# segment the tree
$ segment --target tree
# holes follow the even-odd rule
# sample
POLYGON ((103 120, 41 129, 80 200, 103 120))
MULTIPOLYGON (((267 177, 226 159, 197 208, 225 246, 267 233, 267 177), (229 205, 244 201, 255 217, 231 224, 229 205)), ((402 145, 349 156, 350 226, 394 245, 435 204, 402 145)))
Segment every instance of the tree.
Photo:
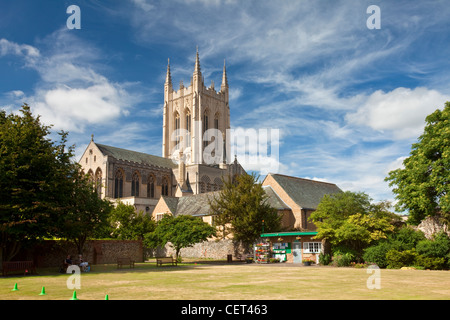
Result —
POLYGON ((387 237, 388 234, 394 231, 393 223, 395 219, 395 215, 388 211, 389 204, 385 202, 372 205, 371 200, 367 194, 360 192, 352 192, 348 191, 346 192, 329 195, 325 195, 322 199, 317 208, 311 215, 309 219, 317 225, 317 238, 326 239, 334 246, 342 246, 353 251, 361 257, 363 249, 367 247, 374 242, 387 237))
POLYGON ((178 258, 180 250, 183 248, 192 246, 197 243, 205 241, 216 233, 216 229, 207 223, 203 222, 202 219, 187 215, 182 215, 175 217, 171 215, 165 215, 157 224, 154 232, 146 234, 144 240, 144 244, 149 247, 165 246, 168 242, 176 253, 176 258, 178 258))
POLYGON ((2 260, 10 260, 24 244, 52 235, 56 229, 58 217, 63 214, 67 208, 66 193, 71 187, 71 176, 75 172, 71 159, 73 155, 73 147, 66 148, 67 133, 60 131, 60 142, 54 142, 49 138, 50 132, 50 126, 41 125, 39 117, 34 117, 29 106, 25 104, 21 107, 20 114, 12 114, 7 115, 5 111, 0 111, 0 226, 1 240, 0 238, 2 260))
POLYGON ((112 230, 111 235, 115 238, 126 240, 142 240, 146 234, 154 231, 156 226, 155 221, 149 216, 145 215, 142 211, 137 213, 132 205, 127 205, 119 201, 116 207, 111 212, 109 218, 109 222, 112 230))
POLYGON ((404 168, 391 171, 385 180, 390 182, 390 187, 394 186, 393 191, 396 195, 397 200, 396 209, 399 211, 409 211, 409 221, 413 224, 419 224, 425 217, 438 215, 442 216, 444 222, 448 225, 450 221, 450 102, 446 102, 443 110, 437 110, 426 117, 426 125, 423 134, 419 137, 418 142, 413 144, 410 156, 403 161, 404 168))
POLYGON ((83 254, 84 247, 87 240, 100 234, 105 230, 108 225, 108 217, 112 209, 112 205, 108 200, 100 198, 92 182, 89 182, 88 178, 77 165, 74 169, 75 171, 71 179, 71 188, 67 194, 67 208, 64 213, 60 217, 60 221, 57 233, 62 237, 67 239, 76 245, 79 254, 83 254))
POLYGON ((267 201, 268 197, 255 175, 244 174, 239 176, 233 181, 223 181, 224 187, 219 196, 210 201, 211 213, 215 215, 215 225, 220 226, 221 235, 224 239, 227 235, 232 234, 235 241, 241 241, 247 245, 253 244, 255 240, 259 238, 263 228, 265 232, 270 232, 279 231, 281 219, 276 210, 269 205, 267 201))

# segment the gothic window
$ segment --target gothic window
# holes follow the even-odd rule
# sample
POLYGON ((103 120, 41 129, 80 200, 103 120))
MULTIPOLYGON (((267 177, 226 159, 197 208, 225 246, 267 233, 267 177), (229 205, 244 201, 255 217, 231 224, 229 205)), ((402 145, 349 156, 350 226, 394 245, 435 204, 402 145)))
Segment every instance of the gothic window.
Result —
POLYGON ((154 198, 155 196, 155 184, 154 182, 155 180, 153 176, 149 176, 147 186, 147 198, 154 198))
POLYGON ((205 193, 206 191, 206 186, 205 182, 200 182, 200 193, 205 193))
POLYGON ((162 185, 162 189, 161 194, 164 196, 168 196, 169 194, 169 185, 168 180, 167 178, 163 178, 162 185))
POLYGON ((88 181, 90 184, 94 184, 94 175, 92 170, 90 169, 87 174, 88 176, 88 181))
MULTIPOLYGON (((209 125, 208 124, 208 114, 206 110, 203 117, 203 138, 205 137, 205 133, 208 129, 209 125)), ((206 148, 208 144, 208 141, 203 141, 203 147, 206 148)))
POLYGON ((191 133, 191 115, 189 111, 187 111, 186 116, 186 129, 188 133, 188 136, 186 138, 186 147, 190 147, 191 145, 190 137, 191 133))
POLYGON ((216 113, 214 121, 214 128, 218 130, 219 128, 219 115, 220 114, 216 113))
POLYGON ((95 189, 97 193, 98 196, 101 197, 102 187, 102 171, 98 168, 95 175, 95 189))
POLYGON ((180 117, 178 113, 176 113, 175 119, 175 123, 176 141, 176 145, 175 147, 177 151, 179 149, 180 137, 180 117))
POLYGON ((132 180, 132 185, 131 196, 139 197, 139 175, 136 171, 133 175, 132 180))
POLYGON ((211 181, 209 177, 205 175, 206 176, 202 176, 200 180, 200 193, 203 193, 211 191, 211 181))
POLYGON ((123 196, 123 182, 124 178, 123 171, 120 169, 118 169, 115 174, 114 194, 114 198, 122 198, 123 196))

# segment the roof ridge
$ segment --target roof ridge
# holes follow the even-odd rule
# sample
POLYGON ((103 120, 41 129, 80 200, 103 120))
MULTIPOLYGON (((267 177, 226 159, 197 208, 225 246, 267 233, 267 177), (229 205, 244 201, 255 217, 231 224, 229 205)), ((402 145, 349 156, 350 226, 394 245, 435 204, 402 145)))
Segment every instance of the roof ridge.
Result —
POLYGON ((172 159, 137 151, 107 145, 93 142, 103 154, 109 155, 117 159, 122 160, 128 161, 136 163, 143 163, 160 167, 169 168, 175 168, 176 164, 172 160, 172 159))
POLYGON ((310 181, 310 182, 326 184, 337 186, 335 183, 328 182, 315 180, 311 179, 302 178, 300 177, 290 176, 282 174, 274 173, 269 173, 270 175, 275 176, 279 176, 288 178, 293 179, 306 181, 310 181))
MULTIPOLYGON (((138 153, 149 156, 156 157, 163 159, 168 159, 161 156, 154 155, 147 153, 139 151, 132 150, 118 147, 108 145, 97 143, 95 142, 96 145, 99 146, 105 147, 112 148, 129 152, 133 152, 138 153)), ((168 160, 170 160, 169 158, 168 160)))

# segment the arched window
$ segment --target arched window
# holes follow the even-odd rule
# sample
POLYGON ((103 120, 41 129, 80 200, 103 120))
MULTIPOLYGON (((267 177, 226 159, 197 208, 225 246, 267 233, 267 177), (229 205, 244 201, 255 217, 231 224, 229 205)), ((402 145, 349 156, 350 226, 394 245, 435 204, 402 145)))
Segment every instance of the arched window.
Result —
POLYGON ((147 198, 154 198, 155 196, 155 180, 153 176, 151 174, 148 178, 147 189, 147 198))
POLYGON ((102 172, 100 168, 98 168, 95 175, 95 189, 97 193, 98 196, 101 197, 102 189, 102 172))
POLYGON ((198 183, 200 184, 200 193, 205 193, 206 191, 206 184, 207 183, 203 182, 198 183))
POLYGON ((190 147, 191 145, 191 138, 190 140, 191 132, 191 115, 188 109, 186 112, 186 120, 185 118, 186 124, 186 129, 188 133, 188 137, 187 135, 185 143, 186 148, 190 147))
MULTIPOLYGON (((208 111, 205 111, 203 117, 203 140, 205 137, 205 133, 208 129, 209 127, 208 120, 209 122, 208 111)), ((209 142, 204 140, 203 143, 203 148, 206 148, 209 142)))
POLYGON ((114 194, 114 197, 117 198, 122 198, 123 196, 123 182, 124 178, 123 171, 120 169, 118 169, 115 174, 114 194))
POLYGON ((167 178, 165 178, 167 177, 163 178, 162 183, 162 189, 161 194, 164 196, 168 196, 169 194, 169 183, 167 178))
POLYGON ((139 197, 139 183, 140 185, 139 178, 139 174, 136 172, 135 172, 132 177, 132 185, 131 196, 139 197))
POLYGON ((95 181, 95 179, 93 171, 90 168, 87 174, 88 176, 88 182, 93 185, 94 185, 95 181))
POLYGON ((218 130, 219 128, 219 114, 218 111, 215 115, 214 122, 214 128, 218 130))
POLYGON ((180 146, 179 147, 180 139, 180 116, 177 111, 175 118, 175 124, 176 140, 176 144, 175 149, 178 150, 179 150, 180 146))

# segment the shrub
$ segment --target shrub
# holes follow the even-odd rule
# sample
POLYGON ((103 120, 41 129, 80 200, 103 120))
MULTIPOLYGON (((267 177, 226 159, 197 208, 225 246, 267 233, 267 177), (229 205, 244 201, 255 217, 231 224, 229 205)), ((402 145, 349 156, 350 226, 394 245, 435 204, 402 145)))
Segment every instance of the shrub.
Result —
POLYGON ((436 270, 444 269, 445 267, 445 258, 443 258, 427 257, 422 255, 418 255, 415 261, 415 265, 422 267, 425 269, 436 270))
POLYGON ((394 249, 390 249, 386 254, 387 269, 388 268, 393 268, 391 269, 400 268, 405 266, 409 266, 414 265, 416 259, 418 255, 415 249, 400 251, 394 249))
POLYGON ((435 236, 433 240, 423 240, 418 243, 416 248, 418 253, 427 257, 441 258, 445 258, 450 251, 450 239, 446 233, 440 233, 435 236))
POLYGON ((354 261, 355 257, 354 255, 348 252, 347 253, 339 254, 335 254, 333 257, 333 264, 339 267, 344 267, 348 266, 354 261))
POLYGON ((368 248, 364 251, 363 258, 364 261, 370 263, 376 264, 379 268, 385 268, 388 264, 386 259, 386 255, 389 250, 393 249, 393 245, 387 242, 380 242, 378 245, 372 246, 368 248))
POLYGON ((331 262, 332 258, 330 254, 326 254, 320 253, 319 256, 319 264, 324 265, 329 265, 331 262))
POLYGON ((390 243, 399 251, 410 250, 416 247, 419 242, 426 239, 423 232, 418 230, 414 230, 413 228, 409 227, 403 227, 397 232, 393 234, 388 237, 390 243))

